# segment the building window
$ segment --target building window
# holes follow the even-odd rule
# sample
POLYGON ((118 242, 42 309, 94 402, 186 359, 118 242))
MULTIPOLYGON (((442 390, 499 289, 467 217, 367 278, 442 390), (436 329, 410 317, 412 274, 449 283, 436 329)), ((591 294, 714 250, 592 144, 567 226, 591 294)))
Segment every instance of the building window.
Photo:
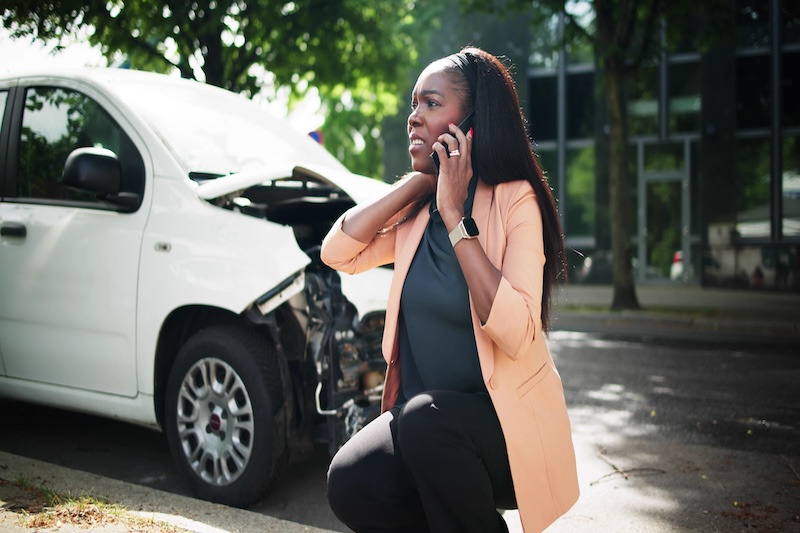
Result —
POLYGON ((644 171, 653 173, 658 172, 682 172, 686 164, 683 142, 668 142, 654 145, 645 145, 643 161, 644 167, 644 171))
POLYGON ((789 237, 793 240, 800 238, 800 136, 786 136, 783 141, 782 211, 783 209, 782 231, 784 237, 789 237))
MULTIPOLYGON (((549 185, 552 191, 554 198, 558 199, 559 186, 558 179, 557 154, 555 150, 549 150, 537 149, 537 156, 540 164, 546 176, 549 185)), ((563 210, 563 206, 559 206, 559 210, 563 210)))
POLYGON ((768 128, 770 124, 769 118, 770 100, 769 82, 770 78, 769 58, 766 54, 757 56, 737 58, 736 67, 736 123, 737 129, 761 129, 768 128))
POLYGON ((581 139, 593 137, 594 121, 594 72, 582 72, 569 74, 566 81, 567 89, 567 138, 572 139, 581 139))
POLYGON ((770 42, 770 27, 769 20, 770 2, 763 0, 738 0, 736 8, 736 26, 738 30, 739 46, 746 48, 765 48, 769 46, 770 42))
POLYGON ((736 202, 736 237, 744 239, 767 239, 770 235, 770 144, 768 139, 738 139, 736 150, 736 174, 735 178, 736 202))
POLYGON ((567 150, 566 195, 566 201, 568 208, 565 221, 566 231, 569 236, 594 236, 595 208, 595 160, 594 147, 590 145, 579 149, 571 149, 567 150))
POLYGON ((800 2, 792 1, 781 1, 781 26, 782 42, 785 44, 800 43, 800 2))
POLYGON ((629 134, 633 136, 642 135, 656 135, 658 131, 658 69, 653 67, 643 67, 631 74, 629 87, 628 120, 629 134))
POLYGON ((531 134, 536 141, 556 140, 557 130, 557 104, 559 96, 557 92, 557 80, 554 74, 549 76, 533 77, 529 81, 530 116, 529 120, 531 128, 531 134))
POLYGON ((647 265, 652 268, 646 272, 646 278, 669 277, 671 265, 676 251, 681 250, 681 183, 677 181, 655 181, 646 183, 647 225, 646 241, 647 245, 647 265))
POLYGON ((670 100, 669 113, 670 131, 677 133, 688 133, 700 131, 701 101, 701 73, 700 64, 696 62, 670 64, 669 81, 669 90, 670 100))
POLYGON ((782 56, 782 65, 781 69, 782 73, 782 124, 785 127, 795 127, 800 126, 800 98, 797 97, 800 93, 800 53, 784 53, 782 56))

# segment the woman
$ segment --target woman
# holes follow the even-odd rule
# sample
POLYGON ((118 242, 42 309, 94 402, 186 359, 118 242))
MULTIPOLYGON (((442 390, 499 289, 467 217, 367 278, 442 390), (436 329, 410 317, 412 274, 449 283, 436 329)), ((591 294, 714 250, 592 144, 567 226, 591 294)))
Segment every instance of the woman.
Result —
POLYGON ((508 531, 498 509, 519 508, 525 532, 541 531, 572 506, 579 496, 575 459, 562 385, 543 337, 548 317, 550 292, 564 268, 564 245, 554 200, 531 149, 514 84, 506 67, 492 55, 474 47, 431 63, 419 76, 412 95, 412 111, 407 121, 413 173, 403 178, 382 198, 352 208, 339 219, 322 244, 322 260, 331 267, 351 274, 394 262, 382 348, 388 364, 381 415, 349 440, 333 458, 328 475, 328 499, 336 516, 356 532, 477 532, 508 531), (455 126, 471 114, 473 126, 465 133, 455 126), (438 154, 440 169, 437 177, 431 152, 438 154))

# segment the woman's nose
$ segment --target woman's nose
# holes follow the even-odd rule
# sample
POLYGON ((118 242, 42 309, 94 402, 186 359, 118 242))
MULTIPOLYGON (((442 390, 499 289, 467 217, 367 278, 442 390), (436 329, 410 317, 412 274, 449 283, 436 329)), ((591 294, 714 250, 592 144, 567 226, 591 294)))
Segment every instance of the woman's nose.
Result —
POLYGON ((416 109, 410 113, 408 119, 408 124, 411 126, 416 126, 420 124, 421 123, 419 114, 418 113, 416 109))

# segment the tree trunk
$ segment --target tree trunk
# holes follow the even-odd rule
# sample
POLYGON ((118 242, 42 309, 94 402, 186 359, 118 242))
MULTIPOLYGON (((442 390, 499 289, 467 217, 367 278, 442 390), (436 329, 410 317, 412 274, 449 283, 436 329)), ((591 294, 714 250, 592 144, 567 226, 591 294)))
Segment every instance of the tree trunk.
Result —
POLYGON ((610 230, 612 259, 613 289, 612 309, 638 309, 639 305, 633 280, 631 259, 629 243, 631 238, 628 167, 627 160, 627 135, 624 86, 625 74, 623 59, 620 54, 610 54, 602 63, 606 83, 609 130, 609 176, 610 230))
MULTIPOLYGON (((219 87, 225 87, 225 66, 223 63, 223 46, 219 32, 209 32, 207 35, 201 36, 200 40, 205 49, 203 50, 204 60, 203 71, 206 78, 206 83, 219 87)), ((235 84, 237 80, 226 80, 235 84)))

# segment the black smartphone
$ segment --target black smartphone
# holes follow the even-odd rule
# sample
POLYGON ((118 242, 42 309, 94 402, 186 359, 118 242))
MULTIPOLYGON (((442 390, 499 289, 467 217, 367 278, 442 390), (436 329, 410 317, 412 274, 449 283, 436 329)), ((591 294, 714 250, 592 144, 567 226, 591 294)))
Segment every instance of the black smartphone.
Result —
MULTIPOLYGON (((473 113, 469 113, 464 119, 458 126, 462 131, 466 134, 473 125, 473 113)), ((440 164, 439 157, 437 152, 433 151, 430 156, 435 169, 435 173, 438 177, 440 164)), ((449 149, 446 143, 443 143, 445 149, 449 154, 449 149)))

